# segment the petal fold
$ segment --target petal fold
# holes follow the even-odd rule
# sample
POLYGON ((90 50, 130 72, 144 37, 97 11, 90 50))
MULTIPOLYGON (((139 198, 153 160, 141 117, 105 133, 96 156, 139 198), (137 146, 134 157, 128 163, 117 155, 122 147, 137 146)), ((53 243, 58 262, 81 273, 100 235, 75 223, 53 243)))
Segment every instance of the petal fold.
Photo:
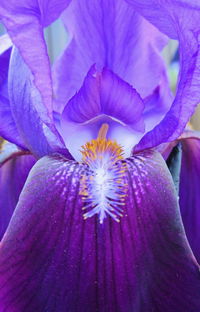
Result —
MULTIPOLYGON (((35 156, 39 157, 57 151, 65 150, 64 144, 55 127, 53 122, 53 118, 43 103, 40 94, 34 84, 33 77, 28 67, 25 63, 20 55, 18 50, 15 48, 12 53, 9 71, 8 87, 11 110, 18 130, 21 137, 22 137, 28 148, 35 156)), ((70 156, 67 150, 65 155, 70 156)))
POLYGON ((103 123, 107 123, 109 127, 107 138, 116 141, 123 146, 127 156, 129 156, 131 152, 132 146, 137 144, 144 132, 144 122, 142 116, 144 108, 144 104, 140 96, 135 89, 112 72, 105 68, 100 72, 97 71, 93 65, 88 73, 80 90, 67 104, 61 116, 60 132, 65 141, 65 143, 69 150, 75 158, 75 159, 80 160, 81 155, 80 150, 81 146, 92 139, 96 139, 100 128, 103 123))
POLYGON ((108 217, 102 225, 95 217, 83 221, 82 200, 79 194, 80 184, 80 178, 85 169, 83 165, 66 159, 58 155, 43 158, 37 162, 30 173, 9 226, 2 241, 0 249, 0 302, 2 311, 11 311, 20 312, 24 311, 51 312, 81 311, 86 312, 102 311, 135 312, 147 312, 151 311, 162 312, 180 311, 184 312, 200 310, 200 277, 199 268, 188 245, 183 228, 178 207, 176 194, 170 174, 163 160, 159 154, 151 151, 135 155, 126 160, 127 170, 128 193, 124 209, 126 213, 119 224, 108 217))

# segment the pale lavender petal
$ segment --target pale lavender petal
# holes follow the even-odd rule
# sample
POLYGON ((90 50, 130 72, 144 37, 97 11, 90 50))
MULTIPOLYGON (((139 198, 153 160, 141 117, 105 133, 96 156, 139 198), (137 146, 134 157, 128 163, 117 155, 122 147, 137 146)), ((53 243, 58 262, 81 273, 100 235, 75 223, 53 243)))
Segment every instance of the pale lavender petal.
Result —
MULTIPOLYGON (((29 69, 21 57, 17 49, 14 49, 12 54, 9 72, 9 79, 8 83, 9 95, 11 109, 17 128, 27 147, 34 155, 38 157, 58 151, 64 150, 65 148, 64 144, 55 127, 52 119, 43 103, 40 95, 33 82, 33 77, 29 69)), ((66 151, 66 155, 70 156, 68 152, 66 151)))
POLYGON ((186 138, 181 140, 182 144, 182 163, 180 181, 180 189, 179 193, 180 197, 180 205, 183 221, 187 236, 194 254, 199 262, 200 262, 200 205, 199 187, 200 183, 200 133, 197 135, 191 131, 186 135, 190 135, 190 138, 186 138))
POLYGON ((68 100, 79 90, 88 71, 93 64, 97 64, 97 68, 107 67, 122 78, 129 83, 144 97, 150 94, 159 83, 163 72, 165 68, 159 52, 166 43, 166 37, 160 33, 157 29, 144 19, 124 1, 118 0, 89 1, 85 0, 73 0, 63 15, 63 20, 70 36, 70 42, 64 53, 55 65, 54 79, 55 78, 56 110, 61 112, 68 100))
POLYGON ((179 0, 175 1, 171 0, 167 1, 163 0, 127 0, 133 7, 135 9, 152 23, 172 38, 179 40, 180 68, 179 80, 176 95, 172 105, 169 111, 159 124, 149 133, 144 137, 136 148, 138 150, 154 146, 164 142, 171 141, 177 138, 181 134, 200 99, 200 54, 199 50, 200 42, 200 22, 200 6, 199 1, 195 1, 179 0))
POLYGON ((125 0, 129 3, 142 15, 159 29, 164 33, 171 38, 175 39, 179 39, 179 35, 178 33, 179 27, 184 27, 185 31, 188 27, 190 25, 194 28, 198 29, 199 25, 196 23, 200 8, 200 4, 198 0, 175 0, 177 1, 169 0, 167 2, 164 0, 125 0), (181 23, 178 25, 176 21, 176 16, 181 23))
POLYGON ((4 24, 14 44, 18 47, 21 54, 34 76, 36 86, 40 92, 45 105, 51 112, 52 96, 51 75, 48 55, 43 33, 43 27, 53 22, 67 6, 71 0, 29 0, 14 1, 16 0, 1 0, 0 5, 0 19, 4 24))
POLYGON ((127 156, 129 156, 131 152, 132 146, 138 143, 144 132, 144 124, 142 116, 144 105, 140 95, 131 86, 109 70, 105 68, 100 72, 97 71, 93 65, 85 79, 82 87, 78 93, 69 101, 64 110, 61 117, 60 132, 64 140, 67 147, 76 160, 80 160, 81 155, 80 150, 81 146, 92 139, 94 139, 98 136, 98 132, 102 124, 106 122, 109 126, 108 139, 115 140, 124 147, 127 156))
POLYGON ((83 221, 82 208, 82 201, 79 194, 80 178, 85 170, 83 166, 59 156, 42 158, 32 169, 22 193, 18 204, 9 226, 1 244, 0 255, 0 302, 2 311, 73 312, 77 311, 88 312, 100 311, 137 312, 166 312, 179 311, 184 312, 200 310, 200 277, 199 268, 192 254, 185 237, 176 196, 172 180, 165 164, 159 154, 149 151, 134 156, 126 161, 128 169, 127 176, 129 188, 125 209, 125 215, 119 224, 108 217, 102 225, 95 217, 83 221))
MULTIPOLYGON (((8 154, 6 150, 1 151, 1 158, 3 158, 2 154, 6 154, 6 159, 2 162, 0 160, 0 241, 9 223, 11 217, 18 201, 19 196, 23 187, 29 172, 32 166, 34 165, 35 161, 34 157, 30 153, 28 154, 23 151, 17 151, 13 153, 8 154)), ((6 148, 5 144, 4 149, 6 148)))

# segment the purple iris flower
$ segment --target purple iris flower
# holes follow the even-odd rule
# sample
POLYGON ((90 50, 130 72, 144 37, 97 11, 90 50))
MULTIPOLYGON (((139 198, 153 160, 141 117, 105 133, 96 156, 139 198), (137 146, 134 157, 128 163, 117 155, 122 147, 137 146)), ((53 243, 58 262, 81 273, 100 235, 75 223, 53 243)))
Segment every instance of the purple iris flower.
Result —
POLYGON ((200 4, 194 0, 91 0, 26 1, 0 0, 0 19, 4 24, 11 39, 6 35, 0 38, 0 134, 7 142, 1 142, 0 168, 0 227, 2 239, 0 245, 0 312, 7 312, 95 312, 200 312, 199 237, 199 201, 198 186, 200 175, 200 134, 194 131, 184 129, 200 99, 200 57, 199 53, 200 37, 200 4), (69 43, 60 57, 51 68, 42 30, 61 15, 70 36, 69 43), (180 70, 176 95, 171 94, 161 52, 170 37, 179 41, 180 70), (169 156, 168 163, 178 170, 179 186, 179 195, 165 160, 169 156), (172 149, 180 141, 182 145, 181 165, 173 157, 172 149))

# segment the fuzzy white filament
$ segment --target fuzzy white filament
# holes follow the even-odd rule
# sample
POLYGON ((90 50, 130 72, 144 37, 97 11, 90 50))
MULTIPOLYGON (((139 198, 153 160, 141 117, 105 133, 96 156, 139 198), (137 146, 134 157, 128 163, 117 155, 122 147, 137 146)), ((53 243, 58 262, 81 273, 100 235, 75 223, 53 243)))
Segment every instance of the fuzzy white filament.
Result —
POLYGON ((125 196, 125 186, 124 177, 125 167, 121 160, 122 160, 122 149, 117 143, 105 139, 106 130, 104 124, 99 131, 100 134, 97 139, 87 143, 82 152, 84 157, 84 161, 89 167, 88 174, 84 175, 82 181, 82 187, 81 194, 83 199, 84 205, 83 209, 86 210, 84 217, 85 219, 93 216, 97 213, 101 225, 108 214, 117 222, 122 215, 125 196))

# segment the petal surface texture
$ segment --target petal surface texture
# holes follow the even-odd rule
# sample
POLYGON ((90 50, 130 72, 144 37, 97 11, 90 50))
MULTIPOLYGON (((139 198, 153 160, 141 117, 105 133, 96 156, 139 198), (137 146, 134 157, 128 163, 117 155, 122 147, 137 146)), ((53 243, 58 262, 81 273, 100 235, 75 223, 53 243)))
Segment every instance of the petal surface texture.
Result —
POLYGON ((63 54, 56 64, 54 69, 56 106, 56 111, 61 112, 69 99, 79 90, 88 71, 93 64, 96 64, 98 70, 107 67, 124 80, 130 84, 144 97, 152 93, 159 84, 165 69, 162 59, 159 53, 167 41, 166 37, 147 21, 143 18, 129 5, 125 1, 115 0, 117 1, 107 0, 99 1, 73 0, 63 14, 62 18, 69 34, 69 42, 63 54))
POLYGON ((200 6, 199 1, 177 0, 178 1, 168 0, 127 0, 128 3, 132 4, 134 9, 171 38, 179 40, 180 70, 176 94, 174 101, 170 109, 159 124, 143 138, 135 150, 138 150, 154 146, 164 142, 171 141, 177 138, 181 134, 200 99, 200 53, 199 49, 200 43, 200 25, 199 21, 200 17, 200 6))
POLYGON ((34 76, 36 86, 40 92, 44 103, 47 108, 51 111, 52 95, 51 78, 49 60, 43 33, 43 27, 51 23, 58 18, 62 11, 66 8, 70 1, 58 0, 23 0, 19 1, 11 0, 12 1, 2 0, 0 4, 0 19, 4 24, 13 42, 18 48, 23 58, 30 69, 34 76))
MULTIPOLYGON (((5 158, 3 162, 4 163, 0 163, 0 241, 9 223, 11 217, 18 201, 19 196, 23 187, 29 172, 35 162, 35 160, 33 156, 29 154, 26 155, 25 152, 16 151, 15 153, 7 154, 6 160, 5 158)), ((5 154, 8 151, 3 151, 5 152, 0 152, 5 154)))
POLYGON ((182 162, 180 184, 180 204, 181 212, 186 233, 192 249, 199 263, 200 263, 200 207, 199 187, 200 185, 200 134, 198 138, 194 133, 192 138, 192 131, 190 131, 190 138, 188 138, 181 140, 182 144, 182 162))
POLYGON ((38 161, 31 171, 25 186, 22 192, 14 214, 1 244, 0 255, 0 303, 2 312, 34 312, 64 312, 68 311, 99 312, 117 311, 122 312, 166 312, 179 311, 184 312, 200 310, 200 276, 199 269, 186 240, 181 221, 176 195, 171 177, 163 160, 159 154, 149 151, 126 160, 128 189, 127 201, 124 209, 126 213, 119 224, 109 217, 102 224, 94 217, 83 220, 82 209, 82 201, 79 195, 80 181, 80 176, 86 168, 82 165, 59 156, 47 156, 38 161))

